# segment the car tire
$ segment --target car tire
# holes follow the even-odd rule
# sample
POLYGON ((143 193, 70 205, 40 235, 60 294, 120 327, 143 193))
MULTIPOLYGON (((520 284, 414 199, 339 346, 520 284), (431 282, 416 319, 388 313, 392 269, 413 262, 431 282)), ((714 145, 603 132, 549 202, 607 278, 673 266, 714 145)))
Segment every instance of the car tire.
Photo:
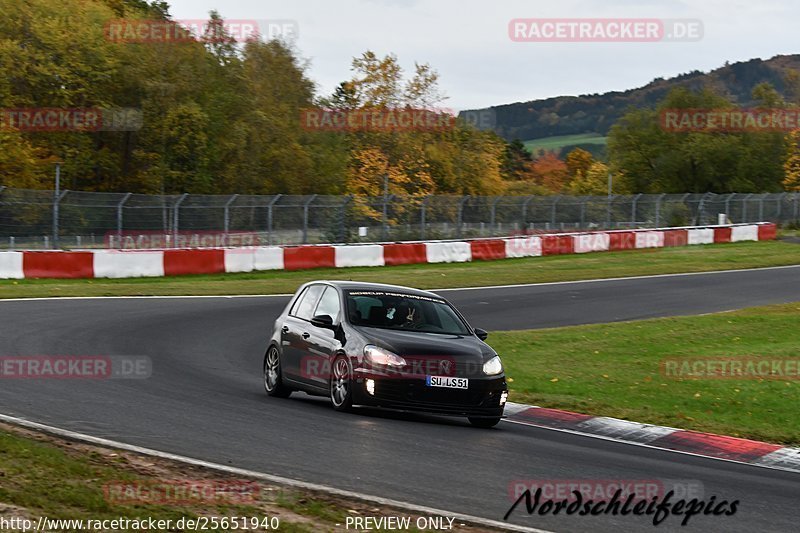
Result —
POLYGON ((329 396, 334 409, 338 411, 346 412, 352 410, 353 400, 353 386, 352 371, 348 359, 341 355, 335 358, 331 367, 330 391, 329 396))
POLYGON ((468 417, 469 422, 474 426, 480 428, 491 428, 497 425, 500 421, 502 417, 493 417, 489 418, 483 417, 468 417))
POLYGON ((285 398, 289 397, 292 392, 290 388, 286 387, 283 380, 280 357, 279 351, 276 346, 270 346, 265 355, 263 369, 264 386, 267 394, 272 397, 285 398))

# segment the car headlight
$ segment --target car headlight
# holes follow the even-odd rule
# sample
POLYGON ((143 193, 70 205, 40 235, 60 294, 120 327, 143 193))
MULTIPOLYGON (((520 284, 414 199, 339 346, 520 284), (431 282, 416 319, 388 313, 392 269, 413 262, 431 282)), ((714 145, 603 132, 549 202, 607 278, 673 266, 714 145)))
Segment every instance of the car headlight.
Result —
POLYGON ((483 372, 487 375, 495 375, 499 374, 503 371, 503 367, 499 356, 495 356, 488 361, 483 365, 483 372))
POLYGON ((403 358, 389 351, 373 345, 367 345, 364 349, 364 356, 368 362, 374 365, 379 365, 395 367, 401 367, 407 364, 403 358))

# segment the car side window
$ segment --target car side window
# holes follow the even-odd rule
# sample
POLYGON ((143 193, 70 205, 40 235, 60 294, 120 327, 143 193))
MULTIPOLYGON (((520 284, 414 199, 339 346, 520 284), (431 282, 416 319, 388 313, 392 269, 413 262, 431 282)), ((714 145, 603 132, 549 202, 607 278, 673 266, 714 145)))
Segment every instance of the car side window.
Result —
POLYGON ((308 287, 298 303, 292 311, 291 315, 304 320, 309 320, 312 318, 314 309, 325 286, 321 285, 313 285, 308 287))
POLYGON ((308 289, 307 286, 296 299, 293 304, 289 312, 289 316, 296 316, 296 314, 300 304, 303 300, 308 289))
POLYGON ((321 315, 329 315, 335 323, 340 311, 340 302, 338 292, 333 288, 328 286, 319 301, 316 311, 314 312, 314 316, 321 315))

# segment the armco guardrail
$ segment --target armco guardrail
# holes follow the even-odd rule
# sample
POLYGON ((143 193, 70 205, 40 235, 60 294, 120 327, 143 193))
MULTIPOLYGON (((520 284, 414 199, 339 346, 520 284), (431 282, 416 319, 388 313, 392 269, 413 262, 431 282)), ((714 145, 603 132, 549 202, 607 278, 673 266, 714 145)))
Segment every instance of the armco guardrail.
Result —
POLYGON ((116 278, 245 272, 265 270, 296 270, 326 267, 376 266, 427 263, 459 262, 633 249, 654 248, 745 241, 772 240, 776 238, 776 225, 772 223, 734 225, 552 234, 455 241, 406 242, 353 245, 318 245, 278 247, 143 250, 29 251, 0 252, 0 279, 42 278, 116 278))

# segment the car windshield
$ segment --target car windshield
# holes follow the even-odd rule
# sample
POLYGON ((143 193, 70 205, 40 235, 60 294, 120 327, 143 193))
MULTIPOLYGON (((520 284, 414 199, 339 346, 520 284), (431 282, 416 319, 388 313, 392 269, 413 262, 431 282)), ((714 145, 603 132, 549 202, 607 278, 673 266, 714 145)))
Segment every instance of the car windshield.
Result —
POLYGON ((427 296, 385 291, 360 290, 347 292, 348 315, 352 325, 360 326, 431 333, 461 335, 470 334, 467 326, 444 300, 427 296))

